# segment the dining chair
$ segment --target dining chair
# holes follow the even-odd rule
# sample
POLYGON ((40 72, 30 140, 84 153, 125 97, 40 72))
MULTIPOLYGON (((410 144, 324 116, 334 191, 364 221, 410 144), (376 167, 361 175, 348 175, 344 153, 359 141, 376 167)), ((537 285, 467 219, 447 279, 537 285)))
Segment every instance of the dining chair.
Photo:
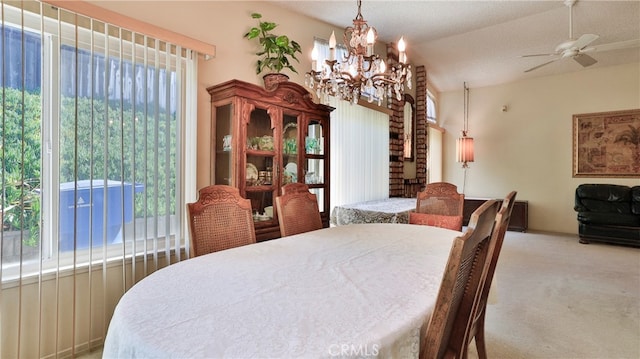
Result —
POLYGON ((415 213, 427 215, 412 215, 410 214, 409 223, 414 224, 432 225, 461 231, 463 220, 464 194, 458 192, 456 186, 450 183, 444 182, 434 182, 426 185, 424 190, 417 193, 416 206, 415 213))
POLYGON ((276 197, 275 201, 281 236, 287 236, 319 229, 323 226, 316 195, 309 192, 307 184, 297 183, 291 183, 282 187, 283 195, 276 197))
POLYGON ((498 209, 498 202, 490 199, 477 209, 472 215, 466 232, 454 239, 431 317, 427 329, 424 342, 420 355, 420 359, 465 358, 472 315, 476 313, 494 247, 493 236, 494 223, 498 209))
POLYGON ((487 359, 484 332, 484 326, 486 310, 491 285, 507 228, 508 228, 517 192, 512 190, 504 199, 495 219, 494 228, 492 235, 493 237, 494 247, 479 302, 475 314, 473 315, 466 348, 470 343, 474 337, 479 359, 487 359))
POLYGON ((196 202, 186 204, 190 223, 191 241, 190 255, 193 257, 240 246, 256 243, 251 204, 249 200, 241 197, 238 188, 225 185, 210 185, 199 190, 199 196, 196 202))

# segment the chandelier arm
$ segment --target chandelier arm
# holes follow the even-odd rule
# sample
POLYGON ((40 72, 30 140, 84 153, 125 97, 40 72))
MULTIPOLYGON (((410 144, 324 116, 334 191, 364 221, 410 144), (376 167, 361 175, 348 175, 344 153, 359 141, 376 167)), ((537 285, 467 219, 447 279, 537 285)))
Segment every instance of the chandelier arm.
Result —
POLYGON ((384 76, 381 74, 377 74, 369 78, 374 82, 374 86, 377 81, 382 82, 383 82, 386 84, 393 84, 398 83, 398 81, 389 79, 389 78, 384 76))
POLYGON ((356 79, 348 72, 343 72, 341 71, 336 73, 340 75, 340 77, 339 78, 346 81, 347 80, 350 82, 356 81, 356 79))

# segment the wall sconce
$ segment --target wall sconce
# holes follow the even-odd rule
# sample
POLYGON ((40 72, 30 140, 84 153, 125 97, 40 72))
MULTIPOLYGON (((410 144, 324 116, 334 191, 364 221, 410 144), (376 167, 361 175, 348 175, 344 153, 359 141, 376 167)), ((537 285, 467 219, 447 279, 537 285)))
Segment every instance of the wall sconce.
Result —
POLYGON ((474 162, 474 142, 473 138, 467 136, 468 132, 468 114, 469 92, 466 82, 464 84, 464 120, 463 124, 462 137, 457 139, 456 148, 456 161, 462 163, 462 168, 468 168, 468 162, 474 162))

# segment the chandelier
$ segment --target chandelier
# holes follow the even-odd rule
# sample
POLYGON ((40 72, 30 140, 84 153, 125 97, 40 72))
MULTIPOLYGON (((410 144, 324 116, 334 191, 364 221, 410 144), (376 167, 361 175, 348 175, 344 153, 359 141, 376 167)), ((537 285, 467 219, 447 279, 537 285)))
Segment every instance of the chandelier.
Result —
POLYGON ((361 96, 367 96, 369 102, 377 101, 380 106, 383 99, 395 97, 400 102, 403 97, 405 83, 410 90, 412 73, 410 67, 407 63, 405 44, 402 36, 397 44, 398 56, 398 61, 388 65, 373 51, 375 42, 377 38, 377 32, 374 27, 368 26, 361 13, 361 1, 357 0, 358 12, 353 22, 353 26, 346 27, 344 34, 344 43, 348 52, 341 60, 336 59, 336 40, 333 31, 329 42, 330 54, 329 58, 318 69, 317 60, 318 53, 315 47, 312 52, 312 69, 305 75, 305 84, 314 90, 319 98, 327 95, 336 97, 356 104, 361 96))

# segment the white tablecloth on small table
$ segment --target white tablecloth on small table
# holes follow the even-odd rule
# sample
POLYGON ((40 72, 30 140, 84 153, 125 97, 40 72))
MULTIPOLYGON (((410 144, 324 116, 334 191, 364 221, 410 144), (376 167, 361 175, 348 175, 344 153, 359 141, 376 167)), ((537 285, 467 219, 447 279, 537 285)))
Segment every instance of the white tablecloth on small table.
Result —
POLYGON ((421 339, 433 308, 453 239, 461 232, 432 227, 403 224, 357 224, 329 228, 214 253, 184 261, 159 270, 138 283, 122 297, 111 320, 103 351, 104 358, 323 358, 367 356, 373 358, 417 358, 421 339))
POLYGON ((359 223, 408 223, 409 212, 416 209, 416 198, 387 198, 385 199, 375 200, 356 203, 337 206, 333 209, 330 219, 332 225, 343 225, 359 223))

